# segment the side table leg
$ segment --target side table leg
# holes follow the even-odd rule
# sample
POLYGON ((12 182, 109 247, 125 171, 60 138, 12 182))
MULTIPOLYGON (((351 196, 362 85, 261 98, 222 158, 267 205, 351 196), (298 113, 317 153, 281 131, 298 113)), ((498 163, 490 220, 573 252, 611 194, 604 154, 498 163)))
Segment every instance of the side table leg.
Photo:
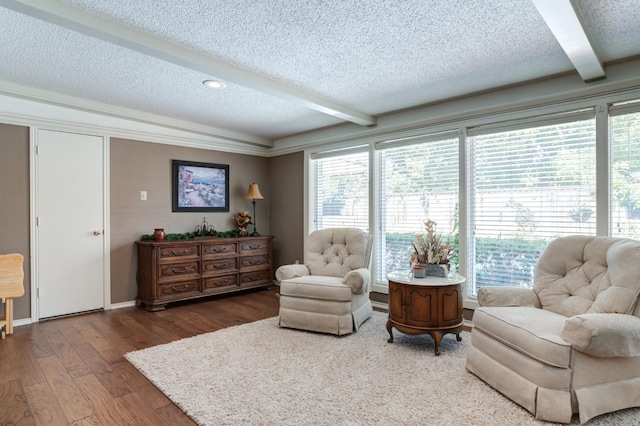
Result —
POLYGON ((461 332, 456 333, 456 338, 458 342, 462 340, 462 336, 461 338, 460 333, 461 332))
POLYGON ((393 343, 393 341, 392 324, 390 320, 388 320, 386 324, 386 327, 390 337, 389 336, 388 343, 393 343))
POLYGON ((443 336, 443 333, 439 331, 435 331, 431 333, 431 334, 434 339, 435 343, 435 356, 439 356, 440 355, 439 346, 443 336))

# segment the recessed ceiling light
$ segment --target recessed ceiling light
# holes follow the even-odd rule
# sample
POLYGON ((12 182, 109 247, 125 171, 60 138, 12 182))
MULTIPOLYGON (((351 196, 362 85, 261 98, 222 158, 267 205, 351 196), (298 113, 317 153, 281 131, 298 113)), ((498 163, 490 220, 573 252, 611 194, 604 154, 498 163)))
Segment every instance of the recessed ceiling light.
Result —
POLYGON ((225 87, 225 85, 223 82, 216 80, 206 80, 202 83, 206 86, 213 89, 220 89, 225 87))

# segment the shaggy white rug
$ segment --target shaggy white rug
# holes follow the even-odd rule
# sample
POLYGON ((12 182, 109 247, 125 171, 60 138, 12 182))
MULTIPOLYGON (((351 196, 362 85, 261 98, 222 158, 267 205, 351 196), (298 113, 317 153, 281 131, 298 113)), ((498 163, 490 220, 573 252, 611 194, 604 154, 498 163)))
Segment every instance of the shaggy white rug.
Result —
MULTIPOLYGON (((550 424, 537 421, 526 411, 465 370, 465 357, 470 337, 468 333, 462 333, 463 342, 457 342, 454 335, 446 335, 440 345, 441 357, 434 356, 433 340, 428 336, 406 336, 394 330, 394 344, 387 343, 386 314, 375 312, 373 317, 366 321, 357 333, 340 337, 279 328, 276 317, 129 353, 125 357, 190 417, 201 425, 530 425, 550 424)), ((639 425, 640 409, 629 409, 595 418, 587 425, 639 425)))

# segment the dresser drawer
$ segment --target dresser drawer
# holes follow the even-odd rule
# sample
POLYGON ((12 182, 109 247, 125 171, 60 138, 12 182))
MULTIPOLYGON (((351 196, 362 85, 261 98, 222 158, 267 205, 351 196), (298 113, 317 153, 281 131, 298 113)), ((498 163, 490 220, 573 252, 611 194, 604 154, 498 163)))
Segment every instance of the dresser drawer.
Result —
POLYGON ((163 264, 159 265, 159 275, 158 279, 161 280, 182 279, 191 276, 195 277, 199 276, 199 267, 200 261, 193 261, 189 262, 185 262, 168 264, 163 264))
POLYGON ((243 286, 261 283, 269 283, 272 279, 270 275, 270 269, 266 269, 257 271, 240 273, 239 276, 239 281, 240 281, 239 285, 243 286))
POLYGON ((195 245, 177 245, 166 247, 161 247, 159 250, 159 255, 160 259, 182 258, 191 257, 199 257, 200 255, 199 251, 200 247, 199 245, 195 245))
POLYGON ((233 257, 234 258, 225 258, 210 260, 203 260, 203 274, 212 273, 224 273, 233 272, 237 271, 237 258, 233 257))
POLYGON ((269 249, 269 239, 262 239, 258 240, 254 239, 249 240, 251 241, 238 241, 238 251, 240 254, 263 253, 267 253, 269 249))
POLYGON ((252 256, 245 256, 240 258, 240 270, 247 269, 257 267, 265 266, 269 265, 269 256, 266 254, 262 255, 252 256))
POLYGON ((210 293, 225 292, 228 288, 237 286, 237 274, 228 275, 222 276, 205 278, 202 280, 203 284, 203 293, 210 293))
POLYGON ((182 281, 178 282, 161 284, 158 288, 159 292, 158 297, 161 299, 180 298, 184 298, 186 296, 199 294, 199 280, 189 280, 187 281, 182 281))
POLYGON ((202 244, 203 257, 224 255, 235 254, 237 251, 237 245, 235 242, 220 244, 202 244))

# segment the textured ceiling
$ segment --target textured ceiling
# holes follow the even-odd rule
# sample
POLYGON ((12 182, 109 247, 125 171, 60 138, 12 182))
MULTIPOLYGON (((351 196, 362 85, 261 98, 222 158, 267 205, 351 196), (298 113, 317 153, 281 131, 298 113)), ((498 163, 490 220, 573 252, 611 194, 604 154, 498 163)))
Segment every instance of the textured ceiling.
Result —
MULTIPOLYGON (((195 0, 0 0, 0 94, 3 84, 42 91, 136 111, 177 120, 224 139, 269 144, 271 140, 345 122, 344 118, 321 112, 322 108, 308 107, 305 93, 373 117, 390 112, 576 70, 532 0, 428 0, 325 0, 293 1, 289 0, 227 1, 195 0), (182 51, 230 65, 239 75, 248 70, 249 80, 226 81, 227 88, 215 92, 201 84, 204 79, 220 77, 182 61, 168 61, 156 54, 147 54, 89 34, 72 26, 18 11, 23 4, 70 7, 133 30, 138 34, 178 46, 182 51), (272 88, 291 90, 294 99, 273 92, 272 88)), ((590 43, 601 61, 609 62, 640 55, 640 11, 635 0, 576 0, 577 8, 590 43)))

